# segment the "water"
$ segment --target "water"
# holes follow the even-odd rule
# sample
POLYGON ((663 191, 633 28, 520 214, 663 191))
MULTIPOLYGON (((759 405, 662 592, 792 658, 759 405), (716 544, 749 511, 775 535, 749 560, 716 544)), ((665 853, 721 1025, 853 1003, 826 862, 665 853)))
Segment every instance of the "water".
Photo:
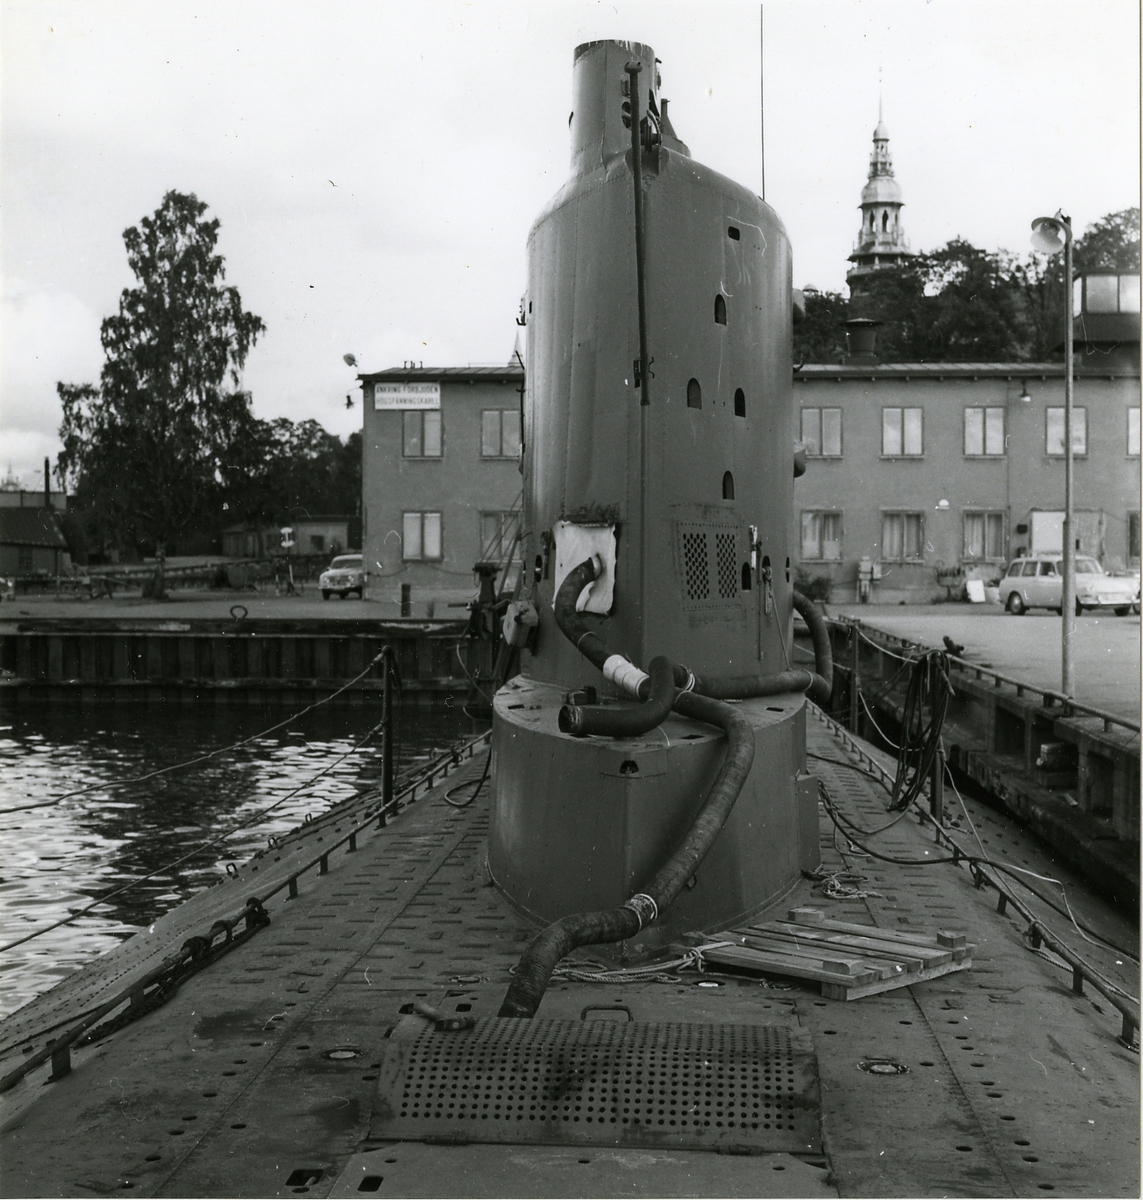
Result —
MULTIPOLYGON (((144 874, 158 873, 119 896, 109 897, 84 917, 0 954, 0 1017, 7 1014, 219 878, 229 862, 241 863, 267 844, 268 834, 281 834, 365 788, 381 783, 380 731, 311 785, 306 781, 352 749, 380 719, 380 708, 319 709, 283 728, 196 766, 122 788, 108 785, 232 745, 288 718, 291 710, 134 705, 94 707, 39 705, 0 712, 0 809, 47 800, 94 785, 93 790, 48 807, 0 815, 0 837, 5 849, 0 887, 0 946, 54 923, 144 874), (233 826, 281 800, 274 810, 211 849, 202 846, 233 826)), ((449 707, 397 710, 398 775, 428 758, 433 751, 488 728, 449 707)))

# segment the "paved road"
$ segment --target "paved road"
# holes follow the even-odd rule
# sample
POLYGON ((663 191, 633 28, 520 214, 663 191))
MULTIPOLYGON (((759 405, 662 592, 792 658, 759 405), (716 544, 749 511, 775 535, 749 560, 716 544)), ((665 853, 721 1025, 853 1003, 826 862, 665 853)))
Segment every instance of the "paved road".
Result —
MULTIPOLYGON (((945 634, 965 647, 964 659, 989 665, 1003 674, 1058 691, 1061 685, 1062 632, 1060 616, 1036 611, 1020 617, 999 613, 993 606, 949 605, 923 606, 829 606, 830 614, 851 616, 899 636, 940 649, 945 634)), ((1124 717, 1140 719, 1140 617, 1086 614, 1078 619, 1075 627, 1076 699, 1124 717)))
MULTIPOLYGON (((225 619, 231 616, 230 608, 238 603, 247 608, 249 618, 352 620, 389 619, 401 616, 398 602, 349 599, 323 601, 315 585, 307 585, 300 596, 279 596, 236 591, 222 593, 200 589, 172 590, 170 600, 158 601, 132 597, 87 600, 21 596, 0 606, 0 621, 10 621, 25 617, 41 618, 158 619, 225 619)), ((466 619, 468 611, 441 603, 435 607, 434 617, 441 620, 466 619)), ((414 603, 414 617, 419 620, 427 619, 425 602, 414 603)))
MULTIPOLYGON (((950 604, 927 606, 829 606, 830 615, 848 615, 912 640, 941 649, 944 634, 966 647, 964 658, 987 664, 1004 673, 1038 686, 1060 689, 1061 617, 1036 610, 1020 617, 1000 613, 994 606, 950 604)), ((251 618, 363 620, 399 617, 399 604, 379 601, 333 600, 324 603, 313 589, 298 597, 213 592, 187 589, 164 602, 132 598, 83 601, 24 596, 0 606, 0 623, 26 617, 226 619, 233 604, 243 604, 251 618)), ((1086 614, 1076 622, 1077 700, 1138 720, 1140 707, 1140 618, 1086 614)), ((439 619, 464 619, 466 610, 439 605, 434 615, 439 619)), ((416 618, 425 619, 425 605, 415 605, 416 618)))

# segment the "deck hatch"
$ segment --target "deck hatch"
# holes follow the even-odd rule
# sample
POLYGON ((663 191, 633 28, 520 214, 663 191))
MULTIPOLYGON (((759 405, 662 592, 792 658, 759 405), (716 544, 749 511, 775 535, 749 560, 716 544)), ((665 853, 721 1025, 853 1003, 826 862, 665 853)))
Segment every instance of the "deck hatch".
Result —
POLYGON ((486 1018, 464 1032, 440 1032, 416 1017, 406 1019, 392 1035, 383 1065, 371 1137, 389 1139, 425 1138, 485 1142, 684 1147, 734 1147, 762 1151, 810 1152, 820 1149, 820 1119, 816 1060, 805 1031, 779 1026, 486 1018))

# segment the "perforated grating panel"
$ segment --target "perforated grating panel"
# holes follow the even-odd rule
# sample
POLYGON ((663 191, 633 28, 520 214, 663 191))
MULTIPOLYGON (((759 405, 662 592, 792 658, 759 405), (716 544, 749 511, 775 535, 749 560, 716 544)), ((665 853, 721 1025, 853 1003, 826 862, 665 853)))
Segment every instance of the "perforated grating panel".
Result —
POLYGON ((705 533, 691 533, 682 534, 683 560, 686 593, 688 598, 694 600, 705 600, 709 594, 709 570, 705 533))
POLYGON ((791 1027, 597 1021, 485 1019, 468 1031, 439 1032, 415 1017, 395 1031, 383 1065, 371 1138, 440 1138, 478 1142, 530 1142, 604 1145, 739 1146, 769 1151, 806 1152, 820 1148, 817 1067, 807 1035, 791 1027))
POLYGON ((739 589, 739 575, 737 559, 736 538, 734 532, 717 532, 715 536, 718 589, 719 596, 725 599, 732 599, 737 596, 739 589))

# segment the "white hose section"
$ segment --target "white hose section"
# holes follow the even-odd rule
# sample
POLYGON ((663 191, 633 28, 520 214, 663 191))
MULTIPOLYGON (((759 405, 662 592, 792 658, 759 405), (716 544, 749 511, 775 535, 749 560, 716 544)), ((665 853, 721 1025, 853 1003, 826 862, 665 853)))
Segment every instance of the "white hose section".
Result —
POLYGON ((639 689, 642 683, 649 678, 648 674, 642 671, 623 656, 618 654, 613 654, 606 659, 602 671, 605 678, 614 683, 634 697, 639 699, 639 689))

